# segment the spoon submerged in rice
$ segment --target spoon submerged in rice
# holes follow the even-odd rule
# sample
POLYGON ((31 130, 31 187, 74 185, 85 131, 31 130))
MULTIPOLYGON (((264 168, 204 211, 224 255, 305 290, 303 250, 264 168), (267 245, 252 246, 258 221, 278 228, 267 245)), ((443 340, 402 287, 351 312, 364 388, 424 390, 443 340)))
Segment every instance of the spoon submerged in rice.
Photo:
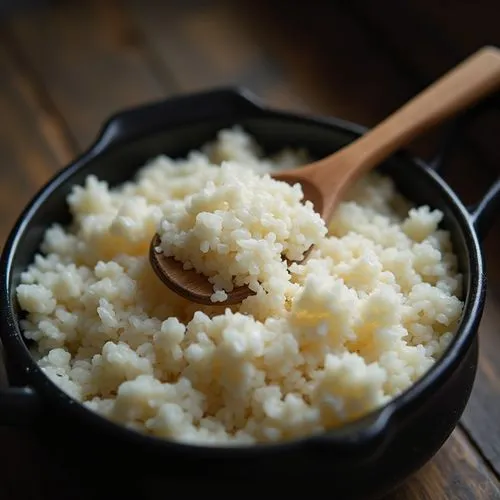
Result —
MULTIPOLYGON (((331 155, 305 166, 280 172, 272 175, 273 179, 293 185, 298 183, 302 186, 303 200, 311 201, 316 212, 320 214, 324 221, 328 222, 346 190, 363 174, 378 165, 402 146, 407 144, 421 133, 462 111, 500 87, 500 50, 488 47, 482 49, 459 65, 360 138, 331 155)), ((178 294, 193 302, 208 305, 215 305, 211 298, 214 292, 213 285, 206 276, 193 269, 184 269, 184 263, 162 254, 160 234, 155 234, 151 242, 149 255, 152 268, 165 285, 178 294)), ((246 286, 240 286, 227 293, 227 299, 217 305, 231 305, 239 303, 254 293, 246 286)), ((302 261, 306 258, 311 248, 304 255, 302 261)))

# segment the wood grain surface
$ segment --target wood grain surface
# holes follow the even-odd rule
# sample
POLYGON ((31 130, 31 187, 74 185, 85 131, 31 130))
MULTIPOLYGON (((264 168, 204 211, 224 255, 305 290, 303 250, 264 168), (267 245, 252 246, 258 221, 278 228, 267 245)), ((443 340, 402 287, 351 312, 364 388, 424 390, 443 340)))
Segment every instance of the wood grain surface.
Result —
MULTIPOLYGON (((500 43, 492 17, 494 0, 478 2, 477 10, 470 2, 458 2, 455 18, 448 17, 440 2, 411 0, 402 7, 395 1, 388 2, 401 16, 401 22, 392 24, 372 2, 358 0, 320 5, 314 9, 304 4, 282 10, 280 2, 259 0, 238 2, 109 0, 94 2, 45 2, 40 7, 14 11, 0 21, 0 207, 0 241, 4 241, 12 224, 30 197, 53 173, 91 143, 104 119, 119 109, 182 92, 229 84, 243 84, 277 107, 334 115, 370 126, 386 116, 425 85, 484 43, 500 43), (463 36, 463 21, 471 16, 486 27, 463 36)), ((496 223, 484 243, 489 275, 489 289, 486 309, 480 329, 480 366, 473 394, 460 425, 434 459, 385 500, 499 499, 500 451, 500 277, 500 221, 496 223)), ((69 480, 54 466, 36 438, 27 431, 2 428, 0 434, 0 472, 0 496, 1 500, 80 498, 69 486, 69 480)), ((500 133, 498 111, 494 110, 470 127, 453 156, 447 176, 455 190, 468 202, 475 201, 498 174, 499 148, 486 139, 500 133)), ((430 158, 444 132, 439 130, 411 146, 413 151, 430 158)))

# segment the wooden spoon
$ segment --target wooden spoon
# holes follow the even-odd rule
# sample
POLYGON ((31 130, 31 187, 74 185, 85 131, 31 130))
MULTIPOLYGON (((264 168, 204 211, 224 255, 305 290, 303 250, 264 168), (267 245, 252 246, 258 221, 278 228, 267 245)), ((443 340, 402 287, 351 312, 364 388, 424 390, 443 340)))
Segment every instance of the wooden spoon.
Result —
MULTIPOLYGON (((399 148, 407 143, 424 131, 463 110, 500 87, 500 50, 493 47, 485 47, 474 54, 360 138, 330 156, 300 168, 291 169, 274 174, 272 178, 292 184, 301 183, 304 194, 304 199, 312 202, 316 211, 328 222, 346 190, 362 174, 379 164, 399 148)), ((155 249, 161 244, 158 233, 152 239, 150 249, 150 261, 155 272, 168 287, 185 298, 197 303, 211 305, 230 305, 238 303, 253 293, 247 286, 236 288, 229 293, 226 301, 214 303, 210 300, 214 288, 205 275, 198 273, 194 270, 183 270, 183 264, 172 257, 165 257, 155 249)))

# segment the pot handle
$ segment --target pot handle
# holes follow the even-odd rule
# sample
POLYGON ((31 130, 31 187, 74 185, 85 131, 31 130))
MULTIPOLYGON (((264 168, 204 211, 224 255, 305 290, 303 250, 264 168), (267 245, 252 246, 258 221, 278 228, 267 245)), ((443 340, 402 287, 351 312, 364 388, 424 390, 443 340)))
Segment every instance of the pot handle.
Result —
POLYGON ((471 219, 477 234, 480 241, 484 240, 496 219, 500 211, 500 177, 493 184, 479 202, 473 207, 469 209, 471 213, 471 219))
POLYGON ((120 143, 129 141, 141 136, 149 134, 160 129, 180 126, 186 123, 201 122, 207 119, 219 118, 230 121, 236 116, 258 114, 263 111, 264 105, 254 94, 245 89, 237 87, 227 87, 205 92, 177 96, 163 101, 150 103, 139 107, 135 107, 116 114, 109 119, 102 127, 97 139, 91 150, 98 152, 120 143))
POLYGON ((30 387, 9 387, 8 376, 3 354, 4 354, 2 343, 0 341, 0 426, 18 426, 32 423, 38 416, 40 412, 40 400, 34 390, 30 387))
POLYGON ((9 387, 0 389, 0 426, 12 426, 29 425, 37 418, 40 412, 40 402, 38 397, 34 390, 30 387, 9 387))

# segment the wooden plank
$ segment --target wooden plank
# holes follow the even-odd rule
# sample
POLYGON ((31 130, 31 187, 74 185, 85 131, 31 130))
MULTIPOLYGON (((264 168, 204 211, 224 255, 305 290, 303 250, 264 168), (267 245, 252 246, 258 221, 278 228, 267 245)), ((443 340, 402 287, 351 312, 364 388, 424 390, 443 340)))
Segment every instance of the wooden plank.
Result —
POLYGON ((0 175, 2 179, 0 186, 0 245, 2 245, 16 218, 30 197, 50 176, 55 170, 68 156, 68 146, 60 140, 56 122, 47 106, 33 109, 33 93, 23 74, 18 71, 15 61, 0 40, 0 66, 2 70, 0 81, 0 139, 0 175))
POLYGON ((489 290, 485 311, 479 332, 480 344, 480 366, 472 395, 463 418, 463 424, 472 439, 478 444, 485 459, 500 477, 500 372, 499 368, 500 338, 499 332, 500 318, 500 312, 498 308, 500 301, 500 288, 497 281, 489 290))
POLYGON ((148 44, 154 55, 158 74, 170 74, 179 89, 185 92, 194 92, 204 89, 227 85, 244 86, 278 107, 305 111, 308 107, 290 85, 282 85, 286 78, 281 67, 272 58, 264 57, 258 42, 243 31, 241 13, 232 9, 220 2, 156 2, 131 0, 126 3, 131 14, 141 27, 148 44))
POLYGON ((490 500, 500 499, 500 491, 498 481, 493 477, 489 473, 475 451, 471 446, 463 432, 457 430, 433 459, 420 471, 392 494, 387 496, 384 500, 490 500))
POLYGON ((51 98, 64 117, 80 148, 86 148, 94 138, 104 119, 119 109, 166 96, 165 88, 144 63, 140 38, 126 16, 114 15, 105 6, 108 2, 64 2, 47 9, 23 13, 6 20, 0 29, 9 32, 26 61, 33 67, 36 74, 50 92, 51 98))

